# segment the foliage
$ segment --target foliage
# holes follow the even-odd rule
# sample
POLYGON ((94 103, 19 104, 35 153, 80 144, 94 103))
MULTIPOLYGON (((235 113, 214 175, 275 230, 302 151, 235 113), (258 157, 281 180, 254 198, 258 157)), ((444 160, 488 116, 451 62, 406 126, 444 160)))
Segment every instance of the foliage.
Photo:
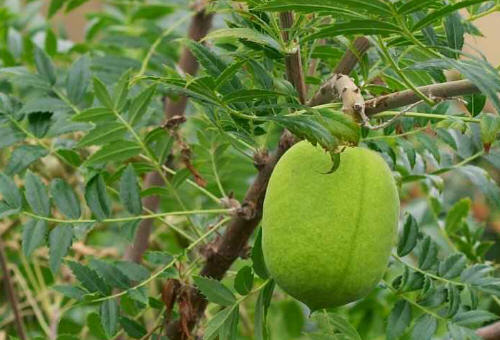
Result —
MULTIPOLYGON (((473 21, 499 9, 498 1, 476 0, 342 0, 280 0, 212 1, 208 9, 216 13, 216 28, 201 42, 188 41, 184 35, 193 13, 184 2, 102 1, 102 11, 88 14, 85 41, 73 42, 52 18, 78 8, 86 0, 50 0, 47 16, 41 14, 42 1, 5 0, 0 10, 0 227, 29 339, 114 339, 123 333, 132 338, 164 339, 163 325, 184 312, 179 305, 172 307, 162 293, 168 278, 199 288, 210 304, 196 331, 206 339, 425 339, 478 339, 473 330, 498 319, 500 283, 485 230, 499 217, 500 191, 496 182, 500 170, 499 109, 500 74, 483 58, 462 52, 465 35, 481 35, 473 21), (282 128, 336 153, 344 144, 356 144, 382 153, 398 181, 404 212, 399 239, 383 281, 366 299, 337 309, 308 314, 304 306, 286 296, 268 276, 261 254, 259 233, 252 237, 252 256, 237 259, 222 282, 198 275, 205 256, 226 228, 235 210, 224 203, 242 198, 255 175, 251 156, 260 149, 275 149, 282 128), (359 35, 367 35, 374 47, 362 57, 351 75, 366 99, 406 89, 416 90, 422 101, 389 127, 372 132, 344 115, 338 102, 315 107, 301 105, 294 87, 286 78, 285 57, 300 47, 309 95, 315 93, 359 35), (462 97, 467 106, 423 94, 416 87, 446 81, 443 69, 456 69, 482 92, 462 97), (150 248, 140 265, 122 257, 144 220, 154 222, 150 248), (173 100, 188 96, 187 122, 179 129, 170 128, 164 118, 163 97, 173 100), (176 67, 182 48, 188 48, 201 66, 198 75, 185 74, 176 67), (279 12, 295 11, 295 20, 286 42, 279 24, 279 12), (165 183, 145 187, 145 175, 155 170, 165 183), (160 196, 159 212, 153 212, 144 202, 160 196), (473 210, 481 207, 493 212, 486 217, 473 210)), ((15 339, 14 317, 4 294, 0 301, 0 330, 15 339)), ((371 117, 374 123, 403 111, 404 107, 371 117)))

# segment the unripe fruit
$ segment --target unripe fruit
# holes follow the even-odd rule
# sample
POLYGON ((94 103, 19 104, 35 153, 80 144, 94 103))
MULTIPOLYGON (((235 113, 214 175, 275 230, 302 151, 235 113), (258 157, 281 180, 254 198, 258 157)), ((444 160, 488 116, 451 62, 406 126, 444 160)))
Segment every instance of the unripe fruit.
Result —
POLYGON ((272 173, 266 194, 263 211, 263 251, 266 264, 271 275, 282 289, 292 296, 308 305, 313 310, 342 305, 360 298, 369 293, 381 278, 386 268, 397 229, 399 210, 398 192, 390 170, 381 156, 365 148, 348 148, 340 155, 340 166, 335 172, 327 174, 333 164, 328 153, 306 141, 297 144, 284 154, 272 173))

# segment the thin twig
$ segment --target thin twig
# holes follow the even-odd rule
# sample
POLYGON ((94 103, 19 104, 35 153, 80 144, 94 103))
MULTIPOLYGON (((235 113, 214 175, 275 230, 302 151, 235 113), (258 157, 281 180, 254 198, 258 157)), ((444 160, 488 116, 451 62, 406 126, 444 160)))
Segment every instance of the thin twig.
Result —
MULTIPOLYGON (((405 115, 406 117, 423 118, 432 119, 445 120, 449 119, 458 120, 468 123, 474 123, 479 124, 481 119, 471 117, 454 115, 442 114, 437 114, 417 112, 406 112, 405 115)), ((378 118, 379 117, 391 117, 399 115, 400 111, 386 111, 372 115, 372 117, 378 118)))
POLYGON ((159 322, 145 335, 141 338, 139 339, 144 340, 149 339, 154 333, 157 330, 162 327, 163 323, 163 319, 162 321, 160 317, 160 319, 159 322))
POLYGON ((361 114, 363 126, 371 130, 375 130, 385 128, 389 126, 394 122, 403 116, 408 112, 418 105, 423 101, 421 100, 417 102, 410 105, 406 108, 398 113, 388 120, 380 124, 376 125, 371 125, 369 118, 364 112, 361 112, 361 114))
POLYGON ((218 228, 222 227, 228 219, 223 219, 217 224, 212 228, 206 232, 193 242, 186 248, 184 253, 176 256, 169 262, 154 273, 149 276, 148 278, 127 290, 124 290, 115 294, 98 298, 89 302, 95 303, 96 302, 100 302, 117 298, 126 294, 131 290, 139 288, 145 286, 151 282, 170 268, 190 251, 194 249, 198 245, 205 240, 214 233, 217 232, 218 228))
POLYGON ((406 137, 412 135, 417 134, 428 129, 428 127, 427 126, 419 128, 413 130, 398 134, 388 135, 379 135, 368 137, 361 139, 364 141, 377 140, 386 139, 390 139, 406 137))
POLYGON ((93 223, 95 222, 108 223, 125 222, 138 220, 155 219, 159 217, 176 216, 187 216, 197 214, 213 214, 230 213, 233 211, 230 209, 208 209, 206 210, 184 210, 172 212, 159 213, 153 214, 134 216, 121 217, 104 219, 100 220, 90 219, 64 219, 52 218, 39 215, 25 211, 21 213, 26 215, 38 220, 44 220, 49 222, 78 224, 79 223, 93 223))
POLYGON ((6 254, 3 240, 0 236, 0 264, 3 273, 5 286, 5 290, 14 315, 15 322, 17 330, 17 336, 22 340, 27 340, 24 328, 23 320, 19 309, 17 297, 12 281, 9 268, 8 267, 6 254))
MULTIPOLYGON (((25 295, 26 300, 33 311, 38 323, 38 324, 47 337, 50 337, 50 327, 47 321, 46 321, 43 313, 39 306, 37 299, 35 297, 23 275, 18 267, 12 267, 16 280, 19 285, 20 289, 25 295)), ((25 259, 23 259, 23 265, 26 272, 27 270, 25 259)), ((34 281, 31 277, 29 282, 33 285, 34 281)), ((34 292, 36 294, 40 291, 39 288, 34 292)))

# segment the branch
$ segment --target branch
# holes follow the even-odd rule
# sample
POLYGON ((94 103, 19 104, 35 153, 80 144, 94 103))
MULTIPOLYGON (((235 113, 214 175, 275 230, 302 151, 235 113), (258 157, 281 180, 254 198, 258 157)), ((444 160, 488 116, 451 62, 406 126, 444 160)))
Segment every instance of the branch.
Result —
MULTIPOLYGON (((362 56, 371 46, 370 41, 364 37, 359 37, 354 41, 352 49, 347 50, 337 65, 331 77, 322 85, 318 91, 308 102, 308 106, 315 106, 331 102, 339 98, 339 93, 343 93, 337 89, 335 82, 339 74, 344 75, 350 74, 362 56)), ((345 102, 343 106, 347 106, 345 102)))
POLYGON ((476 334, 486 340, 500 340, 500 322, 497 322, 490 325, 480 328, 476 331, 476 334))
MULTIPOLYGON (((366 115, 372 115, 384 111, 412 104, 421 100, 417 94, 411 90, 404 90, 368 100, 366 103, 366 115)), ((472 94, 480 92, 478 88, 468 80, 459 80, 418 87, 418 89, 427 96, 435 97, 445 99, 463 95, 472 94)))
MULTIPOLYGON (((141 221, 137 230, 134 242, 126 251, 125 258, 136 262, 140 262, 144 253, 148 247, 153 222, 152 218, 141 221)), ((208 32, 212 23, 213 13, 208 13, 201 7, 191 20, 188 35, 190 39, 197 41, 201 40, 208 32)), ((175 100, 165 97, 164 104, 165 115, 167 122, 172 121, 182 122, 182 117, 186 108, 187 102, 187 97, 182 96, 175 100)), ((179 61, 179 67, 184 73, 192 75, 196 73, 199 66, 197 61, 188 48, 184 48, 179 61)), ((160 176, 157 172, 147 173, 144 183, 145 188, 163 184, 160 176)), ((152 211, 157 211, 161 199, 157 196, 149 196, 143 200, 143 206, 152 211)))
POLYGON ((348 75, 354 68, 360 60, 361 58, 367 51, 371 46, 370 41, 365 37, 359 37, 355 39, 355 40, 351 49, 347 50, 342 58, 335 68, 334 73, 339 73, 348 75))
POLYGON ((17 330, 17 336, 22 340, 26 340, 27 338, 24 329, 22 317, 19 308, 17 298, 9 271, 3 239, 0 236, 0 266, 2 270, 4 278, 5 288, 6 294, 12 309, 17 330))
MULTIPOLYGON (((308 103, 309 106, 315 106, 331 102, 342 96, 343 106, 343 111, 347 113, 349 109, 353 108, 355 113, 362 100, 362 96, 356 90, 357 88, 354 83, 350 84, 348 80, 344 78, 344 82, 338 83, 339 75, 333 75, 327 82, 323 84, 315 95, 308 103), (346 89, 352 89, 351 94, 345 93, 346 89)), ((411 90, 406 90, 397 92, 367 100, 365 103, 365 112, 368 116, 385 111, 417 103, 421 100, 419 96, 411 90)), ((478 93, 481 91, 473 83, 468 80, 459 80, 442 83, 434 84, 418 87, 419 90, 427 96, 434 97, 440 99, 449 99, 458 96, 478 93)))
POLYGON ((365 102, 360 90, 349 76, 342 74, 334 74, 327 82, 322 85, 314 97, 308 102, 308 106, 316 106, 326 102, 332 101, 335 99, 341 99, 343 104, 342 111, 347 114, 361 113, 364 112, 365 102))
MULTIPOLYGON (((293 51, 285 56, 285 62, 287 77, 297 91, 299 98, 300 103, 304 104, 306 100, 306 89, 303 70, 301 57, 300 48, 299 44, 294 41, 295 45, 293 51)), ((289 30, 293 25, 293 13, 288 11, 280 13, 280 23, 283 30, 282 35, 285 42, 289 42, 289 30)))

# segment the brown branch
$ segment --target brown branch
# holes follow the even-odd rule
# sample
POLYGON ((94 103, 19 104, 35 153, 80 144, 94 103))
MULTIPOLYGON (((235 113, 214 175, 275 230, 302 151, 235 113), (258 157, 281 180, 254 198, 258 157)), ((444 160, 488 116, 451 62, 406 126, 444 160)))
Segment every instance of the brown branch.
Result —
MULTIPOLYGON (((366 111, 367 115, 372 115, 380 112, 397 108, 415 103, 419 101, 420 97, 411 90, 404 90, 372 99, 366 101, 366 111)), ((463 95, 472 94, 480 92, 478 88, 468 80, 459 80, 418 87, 418 89, 427 96, 430 96, 445 99, 463 95)))
POLYGON ((17 298, 12 281, 12 278, 8 267, 6 254, 3 240, 0 236, 0 266, 2 270, 3 274, 6 294, 12 309, 17 330, 17 336, 22 340, 26 340, 27 338, 24 329, 23 320, 19 308, 17 298))
MULTIPOLYGON (((149 238, 152 229, 153 219, 146 219, 141 222, 137 230, 133 245, 128 248, 125 254, 125 258, 136 262, 140 262, 144 253, 148 247, 149 243, 149 238)), ((190 39, 197 41, 201 40, 208 32, 212 24, 213 13, 208 13, 201 7, 191 20, 188 35, 190 39)), ((171 121, 181 122, 184 120, 178 117, 183 117, 187 104, 187 97, 182 96, 175 100, 168 98, 164 98, 164 109, 167 122, 171 121)), ((179 61, 179 68, 186 74, 192 75, 196 73, 199 66, 197 61, 188 48, 184 48, 179 61)), ((163 184, 160 175, 155 172, 147 173, 144 183, 145 188, 163 184)), ((152 211, 157 211, 161 199, 157 196, 151 196, 143 199, 143 206, 152 211)))
POLYGON ((353 43, 352 48, 348 49, 340 61, 335 68, 334 73, 339 73, 348 75, 354 68, 360 60, 361 58, 367 51, 371 46, 370 41, 365 37, 357 37, 353 43))
MULTIPOLYGON (((306 87, 305 83, 301 57, 300 48, 299 44, 295 41, 294 42, 296 46, 293 49, 293 51, 285 56, 285 62, 287 77, 297 91, 299 98, 300 103, 304 104, 306 100, 306 87)), ((280 15, 280 20, 281 28, 283 29, 282 34, 283 38, 287 43, 289 40, 289 31, 293 24, 293 12, 281 12, 280 15)))
POLYGON ((476 332, 476 334, 486 340, 500 340, 500 322, 497 322, 490 325, 479 328, 476 332))
MULTIPOLYGON (((411 90, 405 90, 370 99, 365 102, 365 113, 368 115, 373 115, 377 113, 416 103, 422 99, 411 90)), ((458 96, 472 94, 481 92, 478 87, 468 80, 460 80, 434 84, 418 87, 419 90, 427 96, 443 99, 447 99, 458 96)), ((339 98, 339 87, 337 83, 337 75, 335 75, 323 84, 315 95, 308 103, 309 106, 315 106, 331 102, 339 98)), ((345 102, 343 109, 347 108, 345 102)))

